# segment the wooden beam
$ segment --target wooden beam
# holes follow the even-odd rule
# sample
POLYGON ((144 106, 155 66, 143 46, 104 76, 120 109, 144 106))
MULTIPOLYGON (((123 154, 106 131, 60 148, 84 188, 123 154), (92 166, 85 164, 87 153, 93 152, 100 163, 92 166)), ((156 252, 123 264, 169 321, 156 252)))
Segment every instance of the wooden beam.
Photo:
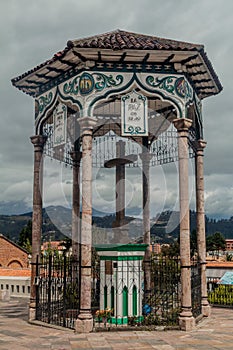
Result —
POLYGON ((175 57, 175 54, 172 54, 168 56, 162 63, 162 64, 166 64, 171 62, 170 61, 175 57))
POLYGON ((185 64, 191 61, 192 60, 196 59, 198 56, 198 54, 192 56, 190 56, 185 59, 183 59, 180 63, 184 65, 185 64))
POLYGON ((83 55, 78 52, 74 50, 72 51, 75 56, 79 58, 82 62, 86 62, 87 60, 87 58, 83 56, 83 55))

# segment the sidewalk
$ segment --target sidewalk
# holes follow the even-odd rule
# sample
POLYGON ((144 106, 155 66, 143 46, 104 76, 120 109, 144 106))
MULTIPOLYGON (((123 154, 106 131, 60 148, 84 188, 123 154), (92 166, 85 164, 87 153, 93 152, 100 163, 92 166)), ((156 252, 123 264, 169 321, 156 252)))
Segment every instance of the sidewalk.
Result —
POLYGON ((77 334, 73 331, 68 329, 60 330, 28 324, 27 321, 27 303, 23 300, 13 299, 9 302, 0 302, 0 350, 37 350, 41 349, 60 350, 90 349, 103 350, 118 349, 122 350, 131 349, 142 349, 147 350, 151 349, 164 350, 195 350, 193 349, 214 350, 218 349, 225 350, 233 349, 233 309, 227 309, 213 308, 211 317, 200 322, 194 331, 190 332, 175 331, 129 332, 127 331, 84 334, 77 334))

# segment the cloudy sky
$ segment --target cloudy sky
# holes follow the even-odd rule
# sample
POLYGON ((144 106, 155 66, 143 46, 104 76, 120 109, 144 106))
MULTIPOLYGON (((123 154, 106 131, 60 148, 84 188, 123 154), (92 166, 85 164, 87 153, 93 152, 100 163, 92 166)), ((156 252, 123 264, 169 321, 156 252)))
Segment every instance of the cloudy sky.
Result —
MULTIPOLYGON (((229 0, 197 0, 193 1, 181 0, 84 0, 33 0, 0 0, 0 10, 1 53, 0 58, 1 75, 0 84, 1 88, 0 101, 0 162, 1 166, 0 183, 1 202, 20 200, 30 203, 32 195, 32 168, 33 150, 29 138, 33 133, 33 102, 31 98, 11 86, 11 78, 17 76, 52 57, 54 53, 64 48, 68 40, 80 38, 113 30, 118 28, 131 31, 179 40, 203 44, 224 88, 223 92, 216 96, 205 99, 203 105, 205 138, 208 143, 205 153, 206 214, 213 217, 229 217, 233 215, 233 154, 232 150, 233 110, 233 70, 232 66, 233 48, 233 2, 229 0)), ((177 191, 176 166, 155 170, 151 197, 154 214, 170 205, 175 209, 177 205, 177 191)), ((46 172, 48 189, 45 197, 46 204, 59 204, 58 191, 65 193, 68 203, 70 194, 71 172, 48 162, 46 172), (52 173, 57 173, 60 180, 49 182, 52 173), (65 185, 59 189, 59 181, 65 185)), ((99 172, 96 178, 99 180, 94 203, 108 207, 114 196, 105 185, 113 178, 110 173, 99 172), (101 189, 105 196, 100 195, 101 189)), ((126 198, 132 205, 139 206, 135 193, 140 193, 140 189, 130 183, 131 191, 126 198)))

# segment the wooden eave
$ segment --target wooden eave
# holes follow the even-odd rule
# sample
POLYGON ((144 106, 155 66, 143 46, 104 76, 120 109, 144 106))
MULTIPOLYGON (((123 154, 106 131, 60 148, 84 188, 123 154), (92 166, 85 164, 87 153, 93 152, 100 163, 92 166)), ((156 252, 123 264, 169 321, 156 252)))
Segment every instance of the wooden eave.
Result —
POLYGON ((34 97, 39 96, 41 87, 46 86, 45 91, 51 88, 54 84, 58 85, 61 80, 61 76, 66 75, 65 80, 85 69, 90 69, 90 61, 92 67, 96 65, 96 70, 101 69, 101 64, 109 63, 109 69, 114 64, 118 64, 120 69, 122 64, 136 64, 137 69, 140 71, 140 65, 144 64, 146 67, 146 71, 150 72, 151 65, 166 65, 169 70, 169 65, 173 65, 178 73, 185 74, 193 86, 199 97, 202 99, 208 96, 217 94, 222 90, 222 86, 209 61, 203 49, 197 50, 169 50, 165 49, 157 50, 145 50, 129 49, 117 50, 97 48, 85 48, 67 47, 62 52, 55 55, 52 59, 47 61, 18 77, 12 79, 12 84, 19 89, 28 94, 34 97))

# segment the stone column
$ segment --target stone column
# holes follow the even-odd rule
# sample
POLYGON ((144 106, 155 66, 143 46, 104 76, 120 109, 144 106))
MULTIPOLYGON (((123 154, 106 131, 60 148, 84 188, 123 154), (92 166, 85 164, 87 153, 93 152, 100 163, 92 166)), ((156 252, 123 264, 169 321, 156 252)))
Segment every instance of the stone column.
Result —
POLYGON ((178 132, 178 146, 179 168, 179 191, 180 213, 180 248, 181 270, 181 311, 179 321, 181 329, 188 331, 194 327, 195 321, 192 312, 191 283, 191 272, 190 249, 190 228, 189 205, 189 195, 188 176, 189 178, 188 163, 189 154, 188 147, 188 131, 193 122, 189 119, 175 119, 173 122, 178 132))
POLYGON ((204 149, 206 145, 206 142, 202 140, 198 140, 196 146, 197 151, 196 152, 195 162, 196 170, 196 218, 197 240, 197 247, 199 260, 201 267, 201 283, 202 305, 202 315, 208 317, 210 314, 211 309, 208 301, 207 291, 206 270, 206 246, 205 223, 204 196, 204 167, 203 163, 204 149))
POLYGON ((42 219, 42 198, 43 166, 43 149, 46 138, 41 135, 31 136, 31 141, 34 146, 34 173, 33 196, 33 205, 32 228, 32 247, 31 270, 31 282, 30 293, 29 316, 29 321, 35 320, 36 316, 36 288, 35 283, 36 271, 36 267, 37 255, 40 262, 41 248, 42 219))
POLYGON ((82 209, 81 232, 81 264, 80 266, 81 270, 80 291, 80 309, 78 317, 76 321, 76 331, 86 333, 92 331, 93 327, 93 320, 91 312, 91 281, 92 277, 91 274, 92 252, 92 138, 93 128, 95 124, 95 120, 92 118, 85 117, 78 120, 80 125, 82 140, 82 209))
MULTIPOLYGON (((76 150, 71 153, 71 155, 73 162, 73 178, 72 201, 72 255, 76 262, 78 262, 80 257, 80 242, 81 238, 80 231, 80 170, 81 152, 76 150)), ((77 272, 75 269, 72 272, 72 277, 74 280, 77 276, 77 272)), ((74 264, 74 268, 75 268, 76 264, 74 264)))
POLYGON ((145 265, 144 271, 145 275, 144 279, 144 283, 145 299, 149 296, 151 288, 151 278, 150 259, 151 255, 150 246, 150 161, 153 155, 149 154, 148 144, 148 140, 146 137, 146 143, 144 140, 142 151, 140 155, 142 162, 142 179, 143 201, 143 243, 148 245, 145 252, 144 261, 144 267, 145 265))

